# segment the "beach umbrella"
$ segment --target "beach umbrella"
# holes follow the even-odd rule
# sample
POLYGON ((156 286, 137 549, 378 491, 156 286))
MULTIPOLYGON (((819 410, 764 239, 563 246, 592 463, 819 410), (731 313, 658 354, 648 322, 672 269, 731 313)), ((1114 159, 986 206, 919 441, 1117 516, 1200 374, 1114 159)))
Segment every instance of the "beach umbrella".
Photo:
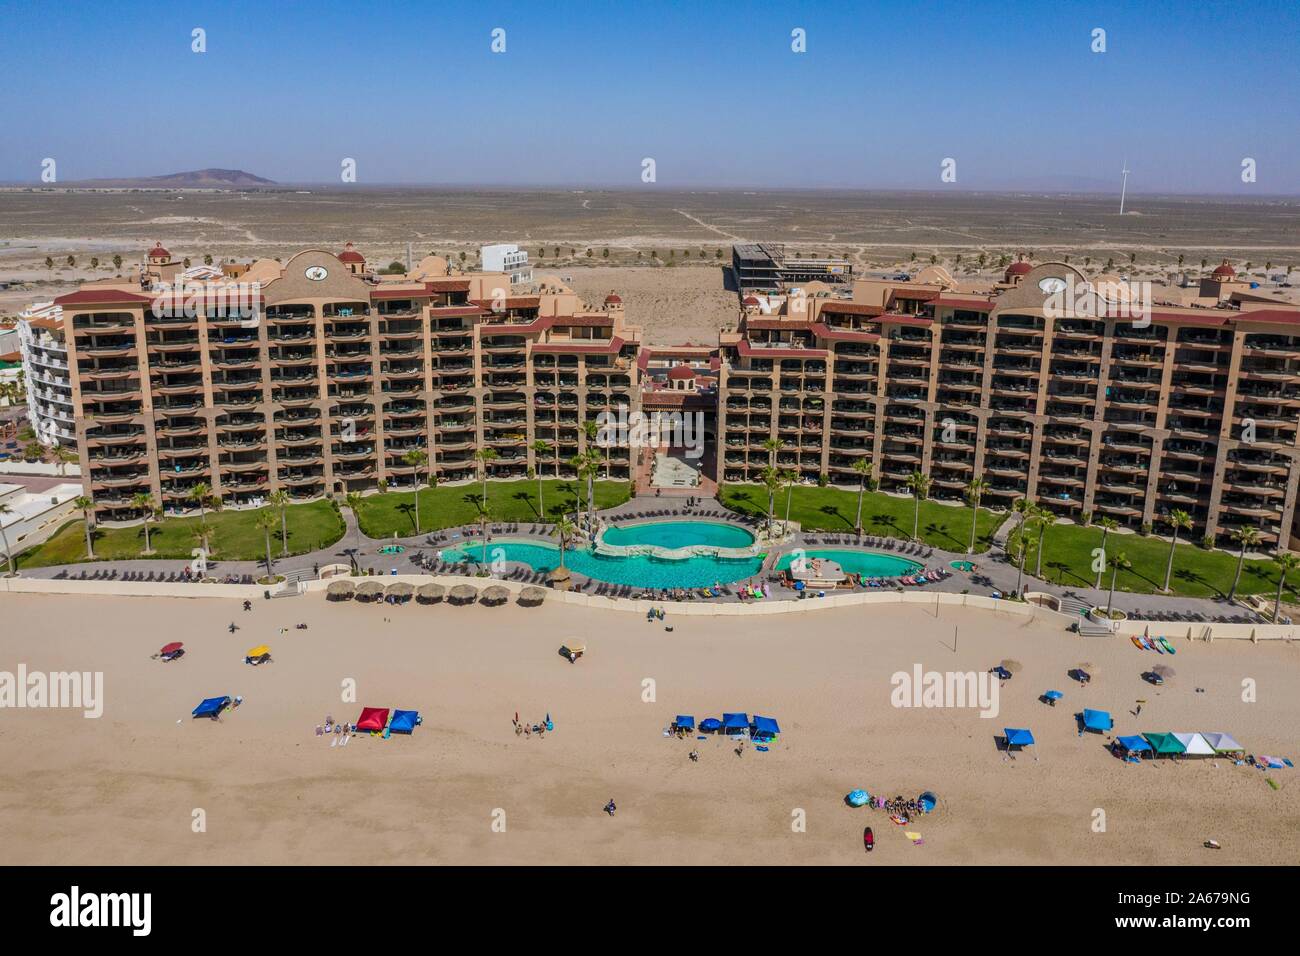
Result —
POLYGON ((1043 696, 1049 700, 1059 700, 1063 698, 1063 693, 1057 690, 1047 690, 1043 696))
POLYGON ((440 601, 444 598, 446 591, 444 586, 435 583, 423 584, 418 588, 416 593, 417 599, 423 602, 432 603, 440 601))
POLYGON ((385 593, 386 597, 396 598, 400 600, 407 600, 414 594, 415 589, 412 584, 404 582, 399 582, 388 586, 385 593))
POLYGON ((270 650, 269 646, 264 645, 260 645, 247 651, 246 656, 250 658, 258 658, 269 654, 270 650))
POLYGON ((161 648, 159 653, 165 655, 174 653, 183 647, 183 642, 172 642, 165 645, 161 648))
POLYGON ((384 593, 384 585, 376 581, 366 581, 356 587, 355 594, 357 598, 370 600, 378 597, 384 593))
POLYGON ((503 603, 509 599, 510 590, 501 585, 491 585, 482 592, 482 602, 486 604, 498 604, 503 603))
POLYGON ((1022 670, 1023 666, 1020 662, 1012 659, 1005 659, 1000 662, 1000 666, 1006 670, 1014 674, 1022 670))
POLYGON ((547 589, 535 586, 528 586, 521 591, 519 599, 519 604, 532 605, 539 605, 545 600, 547 593, 547 589))
POLYGON ((355 589, 355 585, 350 580, 336 580, 330 582, 326 590, 327 599, 340 600, 346 600, 353 596, 355 589))
POLYGON ((478 592, 475 588, 467 584, 459 584, 452 587, 448 595, 451 602, 459 604, 472 603, 476 600, 478 592))

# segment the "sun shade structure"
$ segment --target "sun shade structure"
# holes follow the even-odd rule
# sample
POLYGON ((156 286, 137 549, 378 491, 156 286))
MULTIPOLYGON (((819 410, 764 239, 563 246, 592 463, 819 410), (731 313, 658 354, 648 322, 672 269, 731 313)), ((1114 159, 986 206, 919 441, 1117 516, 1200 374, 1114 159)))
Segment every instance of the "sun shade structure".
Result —
POLYGON ((744 713, 724 713, 722 719, 722 727, 727 734, 739 733, 743 733, 747 731, 749 727, 749 723, 748 716, 744 713))
POLYGON ((1122 736, 1117 738, 1118 744, 1124 749, 1130 753, 1139 753, 1153 751, 1151 746, 1142 736, 1122 736))
POLYGON ((444 586, 435 583, 423 584, 417 589, 416 596, 418 601, 425 603, 435 603, 443 600, 446 590, 444 586))
POLYGON ((388 717, 390 712, 388 708, 377 708, 365 707, 362 712, 356 724, 356 729, 363 731, 382 731, 387 724, 388 717))
POLYGON ((1057 690, 1047 690, 1043 696, 1049 700, 1059 700, 1063 698, 1063 693, 1057 690))
POLYGON ((1104 711, 1085 709, 1082 714, 1084 728, 1090 731, 1101 733, 1111 730, 1113 726, 1113 721, 1110 714, 1104 711))
POLYGON ((846 800, 850 806, 857 807, 861 807, 867 804, 870 799, 869 793, 862 789, 855 789, 846 795, 846 800))
POLYGON ((192 712, 192 716, 196 718, 201 717, 206 717, 213 718, 218 716, 231 701, 230 696, 221 696, 204 699, 192 712))
POLYGON ((525 605, 534 606, 543 603, 547 595, 547 589, 535 586, 527 586, 521 592, 519 598, 519 603, 525 605))
POLYGON ((923 813, 932 813, 937 805, 937 797, 932 791, 926 791, 919 795, 918 801, 921 807, 923 813))
POLYGON ((389 728, 394 733, 411 734, 419 722, 419 712, 412 710, 394 710, 389 728))
POLYGON ((330 582, 326 590, 327 599, 332 600, 347 600, 352 598, 356 589, 353 582, 346 580, 336 580, 330 582))
POLYGON ((459 584, 452 587, 449 593, 448 597, 451 603, 458 604, 465 604, 472 603, 476 600, 478 593, 476 589, 467 584, 459 584))
POLYGON ((404 582, 400 582, 389 585, 386 589, 385 594, 385 598, 401 601, 409 600, 415 594, 415 589, 412 584, 404 582))
POLYGON ((159 652, 162 655, 170 655, 183 648, 183 642, 171 642, 162 647, 159 652))
POLYGON ((695 729, 695 720, 693 716, 689 715, 677 715, 673 722, 674 729, 689 730, 695 729))
POLYGON ((510 590, 501 585, 491 585, 483 590, 481 600, 483 604, 496 605, 505 603, 510 598, 510 590))
POLYGON ((780 734, 781 731, 778 723, 774 718, 756 715, 753 716, 753 727, 754 731, 753 735, 757 738, 772 738, 780 734))
POLYGON ((1216 753, 1229 753, 1244 752, 1244 748, 1229 734, 1221 732, 1202 732, 1201 735, 1216 753))
POLYGON ((382 595, 385 589, 382 583, 375 581, 366 581, 357 586, 354 593, 358 599, 368 600, 372 600, 376 599, 382 595))
POLYGON ((1171 735, 1183 745, 1185 753, 1191 756, 1211 756, 1215 754, 1215 750, 1201 734, 1196 732, 1175 732, 1171 735))
POLYGON ((722 722, 716 718, 705 718, 699 722, 699 729, 704 732, 712 733, 716 732, 722 728, 722 722))
POLYGON ((1035 741, 1031 730, 1023 728, 1003 728, 1007 741, 1009 747, 1021 747, 1034 745, 1035 741))
POLYGON ((1143 733, 1142 735, 1151 746, 1156 755, 1173 755, 1185 753, 1185 746, 1171 733, 1143 733))

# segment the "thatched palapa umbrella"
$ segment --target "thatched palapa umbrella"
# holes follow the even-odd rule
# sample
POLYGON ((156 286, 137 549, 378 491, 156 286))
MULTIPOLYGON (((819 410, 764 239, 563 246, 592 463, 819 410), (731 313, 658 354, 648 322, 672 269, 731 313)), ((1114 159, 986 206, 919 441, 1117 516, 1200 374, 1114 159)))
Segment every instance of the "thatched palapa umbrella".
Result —
POLYGON ((399 582, 388 586, 385 593, 385 597, 389 598, 402 602, 409 600, 415 594, 415 589, 412 584, 404 582, 399 582))
POLYGON ((353 597, 355 589, 354 583, 348 580, 336 580, 330 582, 326 590, 327 599, 332 600, 348 600, 353 597))
POLYGON ((475 588, 467 584, 459 584, 452 587, 448 596, 451 603, 460 604, 472 603, 476 600, 478 592, 475 588))
POLYGON ((547 589, 535 586, 528 586, 523 589, 520 594, 519 599, 520 604, 533 606, 541 604, 545 600, 547 593, 547 589))
POLYGON ((487 604, 501 604, 506 602, 510 596, 510 590, 501 585, 491 585, 484 590, 482 594, 482 603, 487 604))
POLYGON ((365 581, 356 587, 355 591, 355 595, 358 599, 374 601, 384 593, 384 585, 377 581, 365 581))
POLYGON ((436 583, 429 583, 420 586, 417 590, 416 595, 417 600, 423 603, 435 603, 443 600, 446 590, 444 586, 436 583))

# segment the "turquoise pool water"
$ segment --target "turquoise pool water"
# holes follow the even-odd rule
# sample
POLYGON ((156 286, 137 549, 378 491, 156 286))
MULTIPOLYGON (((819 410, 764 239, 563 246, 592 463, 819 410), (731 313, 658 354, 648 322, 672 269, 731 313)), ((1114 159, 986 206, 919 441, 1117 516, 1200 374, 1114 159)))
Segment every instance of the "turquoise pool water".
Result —
MULTIPOLYGON (((739 559, 722 559, 700 556, 674 561, 641 556, 623 557, 599 556, 584 548, 566 550, 565 565, 574 572, 603 582, 659 589, 710 586, 716 582, 726 584, 756 576, 761 569, 762 557, 739 559)), ((454 563, 490 563, 499 560, 526 564, 535 571, 548 571, 559 565, 559 547, 509 540, 492 542, 486 546, 476 543, 443 549, 441 553, 443 560, 454 563)))
MULTIPOLYGON (((837 562, 846 573, 863 575, 867 577, 896 577, 920 570, 924 565, 901 557, 863 550, 835 549, 809 549, 802 553, 808 558, 826 559, 837 562)), ((788 570, 796 557, 796 551, 781 556, 776 565, 778 570, 788 570)))
POLYGON ((664 521, 617 527, 610 527, 603 533, 603 539, 607 544, 620 546, 637 545, 650 545, 668 549, 676 549, 698 545, 726 548, 744 548, 754 544, 755 536, 745 529, 731 524, 694 521, 664 521))

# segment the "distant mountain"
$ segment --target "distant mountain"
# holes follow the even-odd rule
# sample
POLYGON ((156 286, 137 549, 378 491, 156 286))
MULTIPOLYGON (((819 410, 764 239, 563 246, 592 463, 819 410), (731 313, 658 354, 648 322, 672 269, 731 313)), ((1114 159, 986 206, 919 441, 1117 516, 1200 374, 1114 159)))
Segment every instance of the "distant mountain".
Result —
POLYGON ((240 170, 211 168, 149 177, 86 180, 74 185, 120 188, 155 188, 210 189, 235 188, 276 185, 274 181, 240 170))

